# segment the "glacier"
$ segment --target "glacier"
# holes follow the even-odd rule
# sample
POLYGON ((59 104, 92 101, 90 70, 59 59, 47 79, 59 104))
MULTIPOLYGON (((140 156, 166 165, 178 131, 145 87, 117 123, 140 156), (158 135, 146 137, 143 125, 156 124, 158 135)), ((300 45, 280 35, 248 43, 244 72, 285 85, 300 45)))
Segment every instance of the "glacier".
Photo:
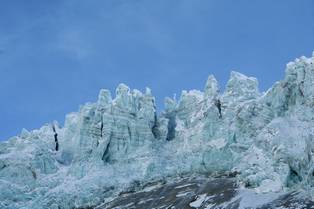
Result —
POLYGON ((104 89, 100 90, 97 102, 83 105, 78 112, 67 114, 63 128, 56 121, 47 124, 37 130, 30 131, 23 129, 20 135, 0 143, 0 208, 9 209, 38 209, 42 208, 61 209, 91 207, 112 200, 121 192, 140 184, 154 181, 173 176, 200 174, 221 175, 233 175, 242 186, 260 194, 294 191, 300 191, 313 200, 314 193, 314 52, 311 58, 301 57, 287 64, 284 79, 276 83, 266 92, 259 92, 257 79, 232 71, 224 91, 220 93, 218 82, 213 75, 209 76, 203 91, 195 90, 183 91, 178 101, 166 97, 164 110, 158 115, 155 104, 155 99, 148 87, 144 93, 136 89, 132 90, 124 84, 118 85, 113 99, 110 91, 104 89), (217 101, 221 102, 221 107, 217 106, 217 101))

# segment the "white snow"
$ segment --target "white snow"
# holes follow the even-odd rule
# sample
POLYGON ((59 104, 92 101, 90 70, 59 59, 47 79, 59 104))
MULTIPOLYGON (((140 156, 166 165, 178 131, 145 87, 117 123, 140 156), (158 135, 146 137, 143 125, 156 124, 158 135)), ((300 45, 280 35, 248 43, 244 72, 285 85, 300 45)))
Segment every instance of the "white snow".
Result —
POLYGON ((207 200, 207 194, 201 194, 203 195, 199 195, 195 201, 194 201, 189 204, 191 206, 189 207, 197 208, 201 207, 203 203, 203 202, 207 200))
POLYGON ((214 148, 219 149, 225 147, 226 143, 225 139, 221 138, 215 140, 211 140, 208 144, 210 146, 214 148))

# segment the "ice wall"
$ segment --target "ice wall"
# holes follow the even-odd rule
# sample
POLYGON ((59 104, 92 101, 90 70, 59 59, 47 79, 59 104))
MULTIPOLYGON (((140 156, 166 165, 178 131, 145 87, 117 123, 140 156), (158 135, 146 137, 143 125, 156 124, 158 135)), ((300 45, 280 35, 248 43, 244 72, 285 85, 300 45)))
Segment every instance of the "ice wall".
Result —
POLYGON ((296 189, 307 190, 310 195, 314 194, 312 188, 314 181, 313 163, 314 139, 314 58, 302 57, 287 65, 285 78, 278 82, 265 93, 259 93, 257 79, 232 71, 224 93, 220 94, 218 84, 213 75, 209 76, 203 91, 194 90, 183 91, 178 102, 166 97, 165 110, 158 116, 156 112, 155 101, 150 89, 146 89, 145 93, 131 89, 122 83, 117 87, 114 100, 108 90, 101 90, 97 102, 83 105, 78 112, 67 115, 64 127, 59 127, 57 123, 48 124, 37 130, 31 131, 23 130, 20 135, 0 144, 0 208, 63 208, 84 207, 97 204, 125 189, 131 185, 135 186, 139 183, 162 178, 166 176, 205 172, 214 174, 234 172, 243 184, 259 192, 278 191, 296 189), (58 150, 56 150, 55 133, 58 138, 58 150), (221 109, 221 118, 218 110, 221 109))

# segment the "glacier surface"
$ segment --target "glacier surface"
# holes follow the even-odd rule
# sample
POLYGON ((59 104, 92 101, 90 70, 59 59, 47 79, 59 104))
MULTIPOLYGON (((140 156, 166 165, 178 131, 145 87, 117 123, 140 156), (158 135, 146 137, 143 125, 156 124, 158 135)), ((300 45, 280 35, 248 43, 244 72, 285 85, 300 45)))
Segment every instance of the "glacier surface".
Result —
POLYGON ((258 193, 278 192, 299 190, 313 198, 314 191, 314 56, 309 58, 303 57, 287 64, 284 80, 275 83, 267 92, 259 92, 257 79, 232 71, 224 92, 220 93, 218 84, 214 76, 210 75, 203 91, 194 90, 183 91, 179 100, 165 98, 165 110, 160 114, 156 113, 155 100, 149 88, 143 93, 138 90, 131 90, 124 84, 120 84, 117 88, 113 99, 109 90, 101 90, 97 102, 83 105, 78 112, 68 114, 63 128, 56 121, 37 130, 29 131, 23 129, 20 135, 0 143, 0 208, 8 209, 49 208, 55 209, 80 208, 97 205, 113 198, 120 192, 144 182, 148 182, 171 176, 178 176, 186 174, 209 173, 213 175, 234 174, 240 184, 258 193))

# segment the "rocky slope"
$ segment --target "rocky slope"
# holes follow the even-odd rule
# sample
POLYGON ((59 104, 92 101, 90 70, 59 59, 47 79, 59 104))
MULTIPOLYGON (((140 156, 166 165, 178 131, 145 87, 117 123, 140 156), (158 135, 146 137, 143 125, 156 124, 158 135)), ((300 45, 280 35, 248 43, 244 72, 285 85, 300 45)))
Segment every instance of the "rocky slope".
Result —
POLYGON ((59 127, 58 123, 48 124, 37 130, 31 131, 23 130, 21 134, 0 144, 0 208, 72 208, 87 207, 107 202, 129 188, 137 184, 143 184, 167 177, 188 174, 234 174, 238 183, 258 193, 293 191, 301 191, 313 197, 314 169, 313 159, 314 147, 314 57, 308 58, 302 57, 287 65, 285 78, 263 93, 259 93, 257 80, 233 71, 224 92, 220 95, 218 84, 213 75, 209 76, 204 91, 183 91, 179 101, 165 98, 165 110, 158 116, 156 112, 155 100, 149 88, 143 93, 137 90, 131 90, 123 83, 116 88, 116 95, 113 100, 108 90, 101 90, 97 103, 89 103, 81 107, 79 112, 67 115, 64 127, 59 127))
POLYGON ((285 209, 303 209, 314 208, 314 202, 305 196, 297 192, 279 192, 257 193, 253 190, 241 187, 238 186, 235 178, 221 176, 214 178, 198 175, 197 177, 193 176, 176 178, 150 183, 137 190, 132 190, 121 193, 118 197, 113 200, 90 208, 101 209, 159 209, 239 209, 272 209, 276 208, 285 209))

